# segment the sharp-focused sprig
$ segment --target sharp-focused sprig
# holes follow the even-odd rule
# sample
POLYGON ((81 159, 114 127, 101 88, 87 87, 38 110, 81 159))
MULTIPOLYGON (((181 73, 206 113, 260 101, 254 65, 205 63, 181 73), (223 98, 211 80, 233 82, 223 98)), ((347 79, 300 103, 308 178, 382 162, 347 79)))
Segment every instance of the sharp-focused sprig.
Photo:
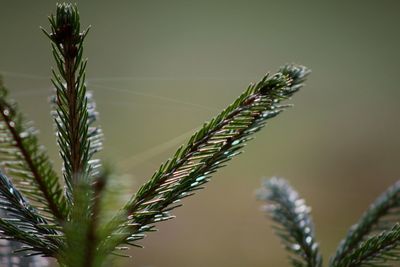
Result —
POLYGON ((383 231, 391 230, 394 225, 400 221, 400 180, 390 187, 373 202, 366 212, 365 212, 357 223, 351 227, 345 238, 341 242, 335 254, 331 259, 330 266, 341 266, 342 262, 353 250, 357 249, 364 240, 375 233, 379 233, 383 231))
POLYGON ((319 251, 319 247, 315 237, 314 226, 310 214, 310 208, 306 205, 304 200, 299 195, 284 179, 277 178, 273 178, 264 182, 264 188, 260 190, 258 195, 260 199, 268 202, 266 209, 275 223, 274 229, 276 233, 281 239, 284 246, 290 253, 289 259, 293 266, 302 267, 322 267, 322 258, 319 251))
MULTIPOLYGON (((50 40, 57 68, 52 79, 56 92, 51 101, 54 108, 52 112, 56 126, 58 143, 63 164, 63 172, 66 188, 64 193, 48 158, 38 143, 35 130, 26 123, 14 103, 7 98, 7 92, 0 82, 0 158, 11 179, 0 173, 0 238, 19 241, 25 244, 19 251, 35 255, 54 257, 65 267, 99 267, 104 264, 106 256, 117 249, 125 249, 124 244, 137 245, 136 241, 142 238, 146 232, 154 231, 155 223, 172 218, 171 210, 179 206, 182 199, 192 195, 203 186, 218 169, 224 166, 234 156, 240 154, 243 147, 265 124, 267 120, 276 116, 288 106, 279 103, 289 98, 303 85, 309 71, 306 67, 295 65, 285 65, 274 76, 266 75, 258 84, 253 84, 228 107, 194 134, 187 143, 178 149, 174 156, 161 166, 154 174, 138 191, 115 217, 106 224, 102 224, 102 197, 109 172, 100 170, 101 161, 93 159, 93 155, 102 148, 102 134, 100 128, 93 126, 97 116, 91 93, 86 90, 85 80, 86 62, 83 58, 83 43, 88 31, 81 31, 79 14, 75 4, 57 4, 56 14, 49 17, 50 31, 43 30, 50 40), (11 181, 19 181, 15 187, 11 181)), ((303 228, 305 241, 312 249, 304 250, 307 257, 314 257, 311 266, 320 266, 316 245, 308 239, 313 235, 303 228)), ((306 226, 311 227, 311 222, 306 220, 306 226)))
POLYGON ((83 180, 89 181, 98 171, 99 161, 92 159, 93 153, 99 150, 101 146, 101 133, 99 129, 90 126, 96 116, 95 107, 93 102, 87 92, 85 81, 85 72, 87 61, 83 59, 83 42, 89 30, 81 31, 79 14, 76 5, 68 4, 57 5, 56 15, 52 15, 48 18, 51 25, 50 33, 43 30, 52 42, 53 55, 57 65, 58 73, 53 70, 53 77, 52 81, 56 89, 55 103, 56 107, 54 115, 58 133, 57 133, 61 156, 64 162, 64 176, 67 187, 67 196, 72 204, 73 190, 74 184, 78 184, 83 180))
POLYGON ((12 177, 17 186, 26 197, 38 204, 40 211, 47 219, 52 221, 65 219, 67 212, 67 205, 62 188, 59 183, 59 179, 43 147, 38 142, 36 129, 29 122, 25 122, 23 117, 14 101, 8 99, 8 92, 0 80, 0 151, 1 165, 5 170, 8 175, 12 177))
POLYGON ((144 237, 144 232, 154 231, 154 223, 172 218, 170 211, 181 204, 177 203, 183 198, 188 197, 201 188, 210 179, 211 175, 215 172, 234 156, 240 153, 241 148, 251 139, 251 135, 261 129, 267 120, 279 114, 286 106, 278 104, 298 91, 309 72, 304 66, 286 65, 279 70, 274 76, 267 75, 258 83, 250 86, 237 100, 216 117, 206 124, 190 138, 187 144, 179 148, 173 157, 160 167, 150 180, 142 186, 134 197, 128 202, 120 213, 108 226, 112 232, 109 244, 105 244, 107 250, 121 243, 136 245, 136 241, 144 237))

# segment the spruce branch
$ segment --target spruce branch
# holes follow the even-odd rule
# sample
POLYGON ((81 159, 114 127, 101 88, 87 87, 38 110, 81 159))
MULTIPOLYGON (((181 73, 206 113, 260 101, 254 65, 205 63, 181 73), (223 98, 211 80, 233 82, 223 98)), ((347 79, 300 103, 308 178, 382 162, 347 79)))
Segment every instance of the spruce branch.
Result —
POLYGON ((278 104, 282 101, 287 99, 299 90, 309 72, 304 66, 286 65, 280 69, 278 73, 272 76, 266 75, 259 83, 252 85, 232 104, 216 117, 206 124, 196 133, 190 139, 187 144, 179 148, 173 157, 161 166, 148 182, 143 185, 122 210, 106 227, 110 233, 110 238, 103 244, 105 252, 122 243, 137 246, 136 241, 143 238, 145 232, 154 231, 154 223, 174 218, 169 212, 178 206, 181 199, 193 195, 196 190, 202 189, 204 184, 209 181, 211 175, 215 172, 234 156, 240 153, 241 148, 251 139, 251 135, 261 129, 265 124, 267 120, 279 114, 286 106, 278 104))
POLYGON ((54 229, 54 226, 49 224, 44 217, 42 217, 30 203, 26 201, 19 191, 15 188, 11 182, 7 177, 0 173, 0 209, 3 215, 0 219, 0 229, 2 238, 10 239, 22 242, 29 246, 25 249, 35 251, 46 256, 55 256, 59 248, 62 246, 63 242, 59 232, 54 229))
POLYGON ((351 267, 374 266, 389 266, 387 262, 400 261, 400 225, 397 223, 389 230, 384 231, 378 235, 373 236, 360 243, 358 247, 345 256, 338 264, 330 266, 345 267, 351 267))
MULTIPOLYGON (((0 173, 0 238, 19 241, 25 244, 19 251, 57 258, 62 267, 98 267, 104 264, 106 256, 116 250, 124 250, 126 244, 139 246, 136 242, 144 237, 147 232, 155 231, 155 223, 173 218, 171 211, 180 205, 181 200, 192 195, 209 181, 212 174, 241 152, 246 143, 266 124, 267 120, 274 117, 288 107, 279 103, 289 98, 302 87, 309 70, 302 66, 285 65, 274 76, 266 75, 259 83, 250 85, 233 103, 194 134, 187 143, 179 148, 171 159, 164 163, 115 216, 107 224, 102 224, 102 200, 108 172, 100 172, 101 163, 92 156, 102 148, 102 134, 100 129, 94 126, 97 115, 93 98, 85 84, 86 61, 83 57, 83 46, 88 30, 81 31, 79 14, 76 5, 57 4, 56 14, 49 17, 50 31, 42 30, 50 40, 57 70, 53 70, 52 82, 55 87, 55 96, 51 99, 53 106, 53 115, 57 132, 57 139, 63 164, 63 174, 66 186, 66 195, 62 192, 61 187, 48 159, 38 144, 33 128, 24 122, 23 117, 14 104, 8 100, 6 91, 1 85, 0 92, 0 153, 3 164, 14 179, 20 182, 21 186, 14 186, 8 178, 0 173), (23 195, 27 195, 31 203, 23 195), (38 202, 38 207, 33 206, 38 202)), ((303 266, 303 259, 310 259, 308 266, 321 267, 320 258, 317 246, 313 238, 311 222, 306 211, 301 211, 304 207, 296 201, 296 212, 304 214, 305 225, 300 225, 304 257, 291 261, 297 266, 303 266)))
POLYGON ((352 251, 358 248, 361 242, 362 242, 367 238, 375 233, 391 229, 400 219, 399 211, 400 207, 400 181, 398 181, 390 187, 375 200, 361 217, 357 223, 351 227, 346 236, 341 242, 330 262, 330 266, 340 266, 345 258, 352 253, 352 251))
POLYGON ((259 199, 266 201, 270 203, 265 207, 275 224, 274 229, 276 233, 280 238, 285 248, 290 254, 289 259, 293 266, 302 267, 322 267, 322 258, 319 251, 319 247, 314 234, 314 226, 310 214, 310 208, 306 205, 304 200, 299 195, 284 179, 278 178, 273 178, 264 182, 264 188, 259 191, 259 199))
POLYGON ((8 175, 12 176, 21 192, 26 195, 28 199, 38 204, 41 212, 49 219, 53 221, 56 219, 62 222, 66 217, 66 201, 58 176, 54 170, 50 160, 47 155, 43 147, 39 145, 36 129, 29 122, 25 122, 22 114, 13 100, 8 100, 8 92, 0 80, 0 151, 1 163, 8 175))
POLYGON ((67 196, 72 204, 73 190, 75 184, 79 184, 81 180, 88 180, 96 173, 99 162, 92 159, 93 153, 97 151, 101 146, 101 133, 99 129, 90 126, 96 116, 93 103, 90 98, 86 89, 85 80, 85 72, 87 61, 82 58, 83 54, 83 42, 89 30, 80 31, 80 20, 78 11, 76 5, 68 4, 57 4, 56 15, 52 15, 48 18, 51 25, 50 33, 43 30, 51 41, 53 55, 57 65, 58 75, 54 70, 52 81, 56 89, 56 96, 55 100, 56 106, 55 116, 55 121, 58 132, 58 142, 60 149, 61 156, 64 162, 64 177, 67 187, 67 196))

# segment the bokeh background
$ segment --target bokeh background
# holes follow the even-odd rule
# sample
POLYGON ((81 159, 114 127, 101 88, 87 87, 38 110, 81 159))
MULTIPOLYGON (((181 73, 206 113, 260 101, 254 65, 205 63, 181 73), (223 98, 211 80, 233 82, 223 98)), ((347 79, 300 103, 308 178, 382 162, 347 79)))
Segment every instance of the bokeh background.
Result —
MULTIPOLYGON (((312 207, 317 234, 326 261, 349 227, 376 196, 400 176, 399 72, 400 54, 400 3, 396 1, 78 1, 83 25, 92 25, 85 51, 88 58, 88 87, 94 91, 101 119, 100 123, 106 136, 103 158, 115 165, 121 175, 115 182, 119 198, 126 198, 136 190, 176 148, 188 138, 191 132, 234 100, 251 81, 257 81, 268 71, 275 71, 282 63, 293 62, 304 64, 313 70, 305 88, 289 102, 296 105, 273 121, 246 148, 244 153, 219 172, 203 191, 185 202, 185 206, 175 211, 176 219, 159 225, 160 232, 149 235, 142 243, 146 249, 131 248, 133 259, 116 261, 115 266, 167 267, 238 266, 287 266, 285 253, 270 228, 271 223, 260 210, 261 203, 255 201, 255 191, 260 185, 262 177, 285 176, 301 193, 312 207)), ((0 70, 13 96, 20 102, 23 109, 41 130, 40 138, 60 167, 47 101, 51 91, 50 68, 53 64, 49 43, 39 29, 39 25, 47 26, 46 16, 55 9, 55 1, 0 0, 0 70)), ((117 198, 111 205, 120 206, 117 198)))

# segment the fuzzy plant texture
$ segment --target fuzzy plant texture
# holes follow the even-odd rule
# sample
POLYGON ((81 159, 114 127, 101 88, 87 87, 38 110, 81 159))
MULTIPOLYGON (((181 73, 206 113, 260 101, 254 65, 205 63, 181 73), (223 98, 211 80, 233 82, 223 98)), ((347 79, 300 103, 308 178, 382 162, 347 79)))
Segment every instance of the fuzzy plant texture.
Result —
MULTIPOLYGON (((0 159, 1 163, 0 184, 0 238, 5 241, 0 252, 11 253, 20 256, 39 256, 55 258, 60 266, 77 267, 109 266, 110 254, 125 255, 124 251, 130 246, 141 247, 139 242, 149 232, 155 231, 155 224, 173 218, 172 210, 182 205, 181 200, 192 195, 204 186, 218 169, 226 165, 231 158, 241 153, 243 146, 265 125, 266 121, 276 116, 288 106, 279 103, 289 98, 302 87, 309 70, 305 67, 292 64, 283 66, 274 74, 263 77, 260 82, 251 85, 230 105, 218 115, 202 125, 198 131, 167 160, 121 209, 108 218, 105 214, 105 193, 112 171, 104 167, 95 155, 102 147, 102 132, 96 123, 97 111, 91 92, 87 91, 85 80, 87 61, 83 55, 84 42, 89 30, 81 28, 79 14, 75 4, 57 4, 55 14, 49 17, 50 29, 43 31, 50 41, 55 64, 52 81, 56 92, 51 98, 52 111, 59 150, 63 166, 61 172, 55 170, 43 147, 39 144, 37 133, 31 122, 27 121, 0 80, 0 159)), ((13 262, 11 266, 25 266, 21 259, 20 264, 13 262)), ((29 266, 40 266, 32 261, 29 266)))
MULTIPOLYGON (((356 224, 351 227, 346 236, 340 243, 335 253, 330 259, 328 266, 333 267, 385 266, 398 266, 400 259, 400 227, 399 220, 400 198, 400 181, 398 181, 377 198, 364 213, 356 224)), ((264 182, 264 187, 259 190, 259 198, 267 202, 265 209, 274 222, 274 230, 281 239, 283 245, 289 253, 289 262, 296 267, 322 267, 322 259, 315 236, 313 223, 310 214, 310 209, 296 191, 291 187, 287 181, 281 178, 273 178, 264 182)))

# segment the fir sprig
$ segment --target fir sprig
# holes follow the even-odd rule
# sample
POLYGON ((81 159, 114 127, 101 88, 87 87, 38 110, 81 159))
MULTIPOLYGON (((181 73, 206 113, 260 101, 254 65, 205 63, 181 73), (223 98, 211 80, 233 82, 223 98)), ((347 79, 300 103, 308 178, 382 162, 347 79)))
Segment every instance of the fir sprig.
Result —
POLYGON ((355 249, 357 249, 364 240, 375 233, 390 230, 394 225, 400 221, 400 216, 399 212, 400 206, 400 180, 390 187, 376 199, 362 216, 356 224, 351 227, 345 238, 341 242, 335 254, 331 259, 330 266, 341 266, 343 260, 355 249))
POLYGON ((275 223, 274 229, 276 233, 281 239, 284 246, 290 253, 289 259, 293 266, 302 267, 322 267, 322 258, 320 253, 318 244, 316 241, 313 222, 310 216, 310 208, 306 205, 304 200, 299 195, 284 179, 277 178, 273 178, 264 182, 264 188, 260 190, 258 195, 260 199, 268 202, 266 209, 275 223))
POLYGON ((0 173, 0 207, 3 215, 0 219, 0 223, 1 237, 4 238, 20 241, 26 244, 25 250, 29 251, 33 251, 46 256, 55 256, 58 250, 62 245, 62 240, 57 232, 46 220, 46 219, 39 215, 35 208, 28 203, 7 177, 0 173))
POLYGON ((392 266, 388 263, 400 260, 400 226, 397 222, 390 230, 383 231, 378 235, 373 236, 367 239, 363 242, 355 249, 345 256, 338 264, 331 266, 350 267, 375 266, 392 266))
POLYGON ((173 157, 160 167, 150 180, 142 186, 136 194, 125 206, 118 216, 108 225, 109 229, 117 228, 111 234, 114 238, 109 239, 112 244, 105 244, 106 250, 113 247, 119 243, 124 243, 132 245, 137 245, 136 241, 143 238, 145 232, 154 231, 154 223, 174 218, 169 212, 178 206, 181 199, 189 196, 201 188, 210 179, 211 175, 215 172, 234 156, 239 154, 245 143, 251 139, 251 135, 261 129, 267 120, 279 114, 286 106, 278 104, 298 91, 309 72, 304 66, 288 65, 283 67, 273 76, 266 75, 259 83, 252 85, 234 102, 220 114, 205 125, 191 137, 187 144, 179 148, 173 157))
POLYGON ((23 122, 23 117, 14 104, 8 100, 6 91, 1 85, 0 92, 0 138, 3 166, 7 167, 11 180, 0 174, 0 238, 17 240, 27 245, 21 249, 31 255, 38 254, 57 258, 60 264, 67 267, 97 267, 103 264, 107 255, 116 249, 125 249, 124 244, 138 245, 136 241, 144 237, 144 233, 155 230, 155 223, 172 218, 171 210, 181 205, 180 201, 184 198, 193 195, 196 190, 202 189, 213 173, 226 164, 234 156, 240 154, 243 147, 265 124, 267 120, 276 116, 288 106, 279 103, 289 98, 302 86, 309 72, 306 67, 295 65, 285 65, 274 76, 266 75, 259 83, 250 85, 244 93, 232 104, 193 135, 187 143, 178 149, 174 156, 160 167, 149 181, 145 183, 116 216, 104 225, 102 221, 102 196, 109 173, 100 171, 101 162, 92 157, 102 146, 102 134, 99 128, 93 126, 97 114, 91 93, 86 90, 85 79, 86 61, 83 57, 83 44, 88 31, 81 31, 79 14, 76 5, 58 3, 55 15, 49 16, 50 32, 43 30, 50 40, 57 68, 52 79, 56 92, 52 100, 54 109, 53 114, 56 126, 58 143, 63 163, 63 172, 66 188, 64 193, 49 160, 39 145, 33 130, 23 122), (11 179, 23 183, 14 186, 11 179))
POLYGON ((73 190, 74 185, 79 183, 83 180, 90 180, 94 173, 97 172, 98 160, 92 160, 93 153, 97 151, 101 145, 101 134, 98 129, 90 126, 96 115, 93 102, 91 101, 86 89, 85 78, 85 72, 87 60, 83 59, 83 42, 89 30, 80 31, 80 18, 76 5, 68 4, 57 5, 56 15, 50 15, 49 20, 51 27, 50 33, 43 30, 52 42, 53 55, 57 64, 58 74, 54 71, 52 81, 56 89, 56 96, 55 100, 56 108, 54 115, 58 133, 58 142, 60 149, 61 156, 64 162, 64 176, 67 187, 67 196, 72 204, 73 190))
MULTIPOLYGON (((358 223, 351 228, 346 237, 341 243, 334 256, 329 263, 329 267, 350 267, 373 266, 377 267, 390 266, 400 261, 400 235, 399 212, 399 197, 400 181, 397 181, 394 185, 389 188, 379 197, 373 203, 360 219, 358 223)), ((260 198, 271 203, 267 209, 276 225, 275 229, 277 234, 282 240, 285 247, 292 255, 290 258, 293 266, 322 266, 322 260, 319 254, 318 249, 313 232, 313 225, 309 216, 309 209, 305 204, 304 200, 300 198, 298 194, 285 180, 273 178, 265 183, 263 188, 260 192, 260 198)))
POLYGON ((0 150, 1 164, 7 174, 11 176, 19 189, 29 199, 39 205, 39 211, 48 219, 54 222, 54 220, 63 220, 66 218, 67 210, 66 200, 63 194, 63 190, 59 183, 59 179, 43 147, 39 143, 37 137, 37 131, 30 122, 26 122, 22 114, 13 100, 8 100, 8 92, 0 80, 0 150))

